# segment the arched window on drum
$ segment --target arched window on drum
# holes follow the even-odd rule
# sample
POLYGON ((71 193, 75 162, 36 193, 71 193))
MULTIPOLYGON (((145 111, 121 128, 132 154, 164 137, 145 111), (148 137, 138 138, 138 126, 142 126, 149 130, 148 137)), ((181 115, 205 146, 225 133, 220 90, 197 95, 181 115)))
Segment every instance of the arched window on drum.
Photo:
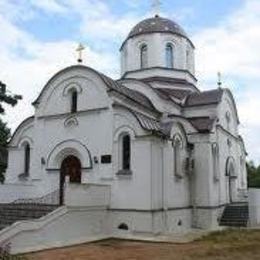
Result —
POLYGON ((167 43, 165 51, 166 67, 169 68, 174 68, 174 49, 172 44, 171 43, 167 43))
POLYGON ((148 66, 148 48, 147 44, 143 44, 140 49, 140 64, 141 69, 147 68, 148 66))

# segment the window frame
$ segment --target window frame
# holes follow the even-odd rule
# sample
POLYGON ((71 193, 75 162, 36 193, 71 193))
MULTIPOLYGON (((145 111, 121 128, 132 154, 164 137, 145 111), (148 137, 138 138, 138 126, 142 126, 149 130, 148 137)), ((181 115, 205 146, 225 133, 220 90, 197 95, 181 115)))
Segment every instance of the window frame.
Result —
POLYGON ((143 43, 140 47, 140 68, 143 69, 148 68, 148 45, 145 43, 143 43))
POLYGON ((174 45, 172 43, 168 42, 167 44, 166 42, 165 51, 165 60, 166 68, 170 69, 174 69, 174 45))
POLYGON ((183 141, 181 136, 178 134, 173 137, 172 145, 173 149, 173 166, 174 164, 173 170, 174 176, 178 179, 182 179, 183 177, 182 160, 181 156, 182 156, 183 145, 183 141))
POLYGON ((121 153, 122 158, 121 163, 121 169, 124 171, 130 171, 131 169, 131 136, 128 134, 124 134, 122 137, 121 144, 122 148, 121 153))
POLYGON ((24 174, 27 176, 29 176, 30 169, 31 153, 31 148, 29 143, 26 143, 24 146, 24 174))
POLYGON ((77 113, 78 111, 78 94, 77 90, 73 89, 72 91, 71 89, 71 111, 69 112, 73 113, 77 113))

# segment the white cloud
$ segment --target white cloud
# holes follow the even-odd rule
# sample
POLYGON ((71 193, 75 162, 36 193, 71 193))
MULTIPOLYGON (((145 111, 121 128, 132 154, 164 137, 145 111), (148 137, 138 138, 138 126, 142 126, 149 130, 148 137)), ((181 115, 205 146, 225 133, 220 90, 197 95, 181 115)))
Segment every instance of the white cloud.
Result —
POLYGON ((259 77, 260 59, 260 52, 258 51, 260 40, 260 2, 257 0, 246 1, 245 6, 224 20, 220 22, 217 27, 205 29, 195 35, 194 39, 197 49, 197 56, 198 58, 197 67, 199 75, 202 79, 215 75, 218 70, 223 71, 227 74, 234 76, 241 76, 249 78, 255 77, 259 77))
POLYGON ((212 82, 217 82, 217 72, 222 71, 224 75, 224 85, 230 87, 237 98, 237 102, 241 123, 241 130, 244 135, 250 158, 252 158, 260 162, 260 138, 257 136, 260 131, 260 119, 258 115, 260 108, 260 90, 258 84, 260 80, 260 54, 259 50, 260 42, 260 2, 257 0, 246 0, 241 8, 223 20, 219 22, 218 26, 211 28, 207 28, 201 31, 194 37, 194 41, 197 48, 197 65, 198 77, 201 82, 202 88, 207 87, 212 87, 212 82))
POLYGON ((57 2, 59 1, 53 0, 30 0, 30 2, 32 5, 33 6, 45 11, 45 12, 62 13, 67 13, 67 8, 60 3, 57 2))
MULTIPOLYGON (((18 11, 10 16, 5 14, 4 10, 1 9, 0 16, 0 43, 0 79, 7 84, 8 87, 13 93, 22 94, 24 98, 15 108, 7 107, 6 114, 3 118, 8 121, 13 131, 18 124, 25 118, 33 113, 33 108, 31 104, 38 95, 45 84, 56 72, 65 67, 76 64, 77 56, 76 50, 77 43, 69 40, 53 42, 44 42, 36 39, 34 36, 19 28, 16 23, 21 13, 18 11)), ((98 52, 87 46, 84 56, 85 64, 104 72, 112 76, 116 76, 118 67, 114 55, 100 51, 98 52)), ((52 8, 52 12, 58 12, 57 8, 51 5, 47 6, 45 5, 40 8, 52 8)), ((14 3, 5 1, 5 7, 9 10, 14 3)), ((4 7, 4 1, 0 0, 0 6, 4 7)), ((28 12, 32 6, 30 6, 28 12)))

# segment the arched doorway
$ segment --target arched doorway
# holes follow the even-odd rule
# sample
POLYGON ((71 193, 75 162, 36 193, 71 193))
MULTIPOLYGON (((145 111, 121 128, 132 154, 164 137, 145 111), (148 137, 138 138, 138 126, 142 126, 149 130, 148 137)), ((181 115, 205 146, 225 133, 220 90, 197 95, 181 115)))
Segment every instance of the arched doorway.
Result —
POLYGON ((231 157, 229 157, 226 164, 226 175, 228 178, 228 189, 229 199, 230 203, 232 203, 236 201, 237 189, 236 180, 237 182, 237 176, 235 168, 235 162, 233 158, 231 157))
POLYGON ((80 160, 76 157, 72 155, 71 155, 67 157, 62 161, 60 173, 60 205, 63 205, 64 203, 64 185, 66 176, 69 176, 70 183, 81 183, 81 164, 80 160))

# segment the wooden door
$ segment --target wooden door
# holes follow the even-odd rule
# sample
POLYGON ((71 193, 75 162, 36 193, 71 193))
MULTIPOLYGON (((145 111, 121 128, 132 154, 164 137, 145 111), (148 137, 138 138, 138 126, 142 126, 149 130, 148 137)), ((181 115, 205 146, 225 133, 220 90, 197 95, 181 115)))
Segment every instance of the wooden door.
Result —
POLYGON ((60 205, 63 205, 64 203, 64 188, 65 180, 66 176, 69 176, 70 183, 81 183, 81 165, 80 161, 77 157, 73 156, 67 156, 63 161, 61 166, 60 177, 60 205))

